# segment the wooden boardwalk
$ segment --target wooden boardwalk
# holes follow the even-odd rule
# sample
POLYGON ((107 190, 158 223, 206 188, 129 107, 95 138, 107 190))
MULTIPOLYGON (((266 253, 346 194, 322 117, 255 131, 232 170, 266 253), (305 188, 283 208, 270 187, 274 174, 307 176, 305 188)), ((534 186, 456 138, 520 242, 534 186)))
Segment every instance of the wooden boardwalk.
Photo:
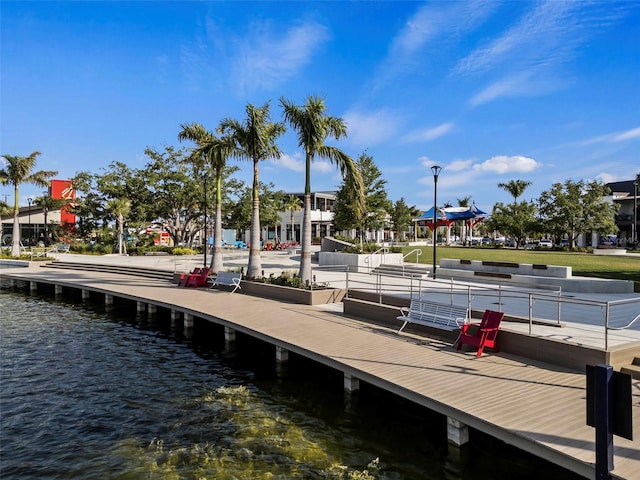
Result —
MULTIPOLYGON (((0 278, 15 278, 107 293, 186 313, 226 326, 327 365, 354 377, 403 397, 589 478, 595 478, 595 430, 586 425, 585 374, 510 355, 487 353, 478 359, 473 352, 456 352, 450 344, 410 334, 398 334, 387 328, 357 320, 326 308, 283 303, 240 294, 201 289, 187 289, 156 280, 115 274, 37 268, 0 270, 0 278)), ((633 480, 640 478, 640 382, 635 380, 632 387, 635 441, 614 437, 614 478, 633 480)))

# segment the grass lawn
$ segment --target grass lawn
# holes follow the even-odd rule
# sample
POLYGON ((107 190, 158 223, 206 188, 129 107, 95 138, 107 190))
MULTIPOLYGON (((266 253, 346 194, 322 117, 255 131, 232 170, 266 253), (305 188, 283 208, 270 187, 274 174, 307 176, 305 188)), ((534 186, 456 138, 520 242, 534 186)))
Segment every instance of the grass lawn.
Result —
MULTIPOLYGON (((518 250, 501 248, 455 247, 438 246, 436 250, 437 263, 443 258, 452 259, 461 259, 485 261, 505 261, 517 263, 544 264, 572 267, 573 275, 615 279, 629 280, 634 282, 634 292, 640 292, 640 256, 595 255, 586 253, 547 251, 518 250)), ((403 253, 406 254, 417 248, 421 249, 422 253, 419 257, 419 263, 431 264, 433 256, 432 247, 403 247, 403 253)), ((406 258, 406 262, 415 262, 415 253, 406 258)))

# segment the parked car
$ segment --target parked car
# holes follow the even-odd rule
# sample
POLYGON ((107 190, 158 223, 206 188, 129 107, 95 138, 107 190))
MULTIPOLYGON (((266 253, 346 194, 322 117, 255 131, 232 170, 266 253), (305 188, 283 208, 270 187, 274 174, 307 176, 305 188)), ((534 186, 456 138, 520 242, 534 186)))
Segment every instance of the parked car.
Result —
POLYGON ((541 239, 538 243, 538 247, 543 248, 551 248, 553 247, 553 243, 552 240, 548 239, 541 239))
POLYGON ((569 240, 564 239, 566 240, 561 240, 559 243, 559 247, 569 247, 570 245, 570 244, 569 240))
POLYGON ((510 239, 512 238, 505 240, 505 246, 508 247, 514 248, 516 247, 516 243, 515 239, 510 239))

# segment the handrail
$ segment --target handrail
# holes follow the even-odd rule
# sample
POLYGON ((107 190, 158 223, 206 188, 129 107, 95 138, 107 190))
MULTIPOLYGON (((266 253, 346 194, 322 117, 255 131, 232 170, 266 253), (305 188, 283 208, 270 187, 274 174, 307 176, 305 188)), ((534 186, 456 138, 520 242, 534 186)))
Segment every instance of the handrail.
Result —
MULTIPOLYGON (((389 251, 388 247, 382 247, 380 248, 369 255, 364 259, 364 263, 369 264, 372 257, 380 252, 384 255, 384 254, 389 253, 389 251)), ((371 268, 369 265, 369 270, 371 270, 371 268)))
POLYGON ((372 257, 380 252, 381 252, 384 254, 389 253, 389 251, 388 247, 382 247, 372 253, 366 257, 365 256, 364 262, 366 263, 370 263, 370 258, 372 258, 372 257))
POLYGON ((422 253, 422 249, 415 249, 403 256, 403 262, 407 257, 415 252, 416 254, 416 262, 414 263, 418 264, 419 262, 419 257, 422 253))

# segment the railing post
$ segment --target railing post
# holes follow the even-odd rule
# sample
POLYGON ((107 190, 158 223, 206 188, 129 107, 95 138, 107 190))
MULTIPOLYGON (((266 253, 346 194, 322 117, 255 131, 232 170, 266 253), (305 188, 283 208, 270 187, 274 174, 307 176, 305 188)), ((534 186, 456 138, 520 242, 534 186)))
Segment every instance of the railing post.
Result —
POLYGON ((609 302, 607 302, 605 306, 605 343, 604 347, 606 352, 608 349, 608 330, 610 307, 609 302))
POLYGON ((534 294, 530 293, 528 294, 529 300, 529 335, 532 335, 532 325, 533 305, 533 295, 534 294))
POLYGON ((349 267, 347 264, 346 269, 345 282, 346 294, 346 298, 349 298, 349 267))
POLYGON ((502 309, 502 285, 500 282, 498 285, 498 300, 499 310, 501 313, 502 309))
POLYGON ((559 287, 558 293, 557 308, 558 326, 560 326, 561 320, 561 314, 562 294, 562 287, 559 287))

